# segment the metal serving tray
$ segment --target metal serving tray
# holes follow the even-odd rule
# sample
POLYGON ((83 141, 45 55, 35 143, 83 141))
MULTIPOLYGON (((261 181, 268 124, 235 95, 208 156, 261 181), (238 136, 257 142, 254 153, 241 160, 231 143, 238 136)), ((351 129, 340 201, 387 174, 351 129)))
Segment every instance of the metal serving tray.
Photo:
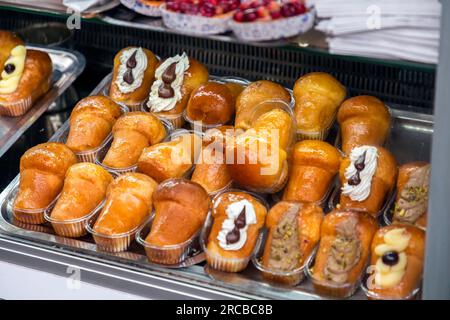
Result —
POLYGON ((49 54, 53 64, 52 87, 45 95, 35 102, 31 109, 23 115, 18 117, 12 117, 0 116, 0 156, 2 156, 21 135, 36 121, 75 80, 81 73, 84 69, 85 65, 85 59, 83 55, 77 52, 64 49, 53 49, 37 46, 27 46, 27 48, 43 51, 49 54))
MULTIPOLYGON (((95 244, 89 235, 79 239, 71 239, 55 236, 50 225, 34 226, 28 230, 14 224, 10 206, 7 198, 10 191, 17 187, 20 180, 18 175, 0 195, 0 235, 39 247, 59 252, 67 253, 90 260, 105 262, 122 268, 135 270, 139 272, 165 278, 189 285, 193 284, 232 295, 258 298, 281 299, 321 299, 321 297, 315 294, 311 282, 307 279, 294 288, 267 284, 263 279, 259 271, 250 263, 246 270, 240 273, 232 274, 213 270, 205 266, 204 262, 184 268, 173 269, 148 263, 143 249, 134 242, 128 252, 114 254, 97 251, 95 244)), ((399 162, 427 159, 433 131, 433 116, 404 111, 393 111, 395 125, 389 143, 389 147, 401 161, 399 162)), ((110 83, 111 75, 108 75, 91 94, 100 94, 110 83)), ((50 140, 55 142, 68 128, 68 121, 50 140)), ((350 299, 365 299, 363 292, 359 290, 350 299)), ((194 257, 195 261, 186 261, 187 265, 203 260, 202 254, 194 257)))

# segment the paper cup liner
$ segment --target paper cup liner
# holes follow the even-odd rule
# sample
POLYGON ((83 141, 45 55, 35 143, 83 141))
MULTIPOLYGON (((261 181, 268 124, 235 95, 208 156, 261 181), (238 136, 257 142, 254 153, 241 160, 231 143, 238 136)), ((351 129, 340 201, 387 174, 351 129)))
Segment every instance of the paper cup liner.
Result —
POLYGON ((21 222, 28 224, 42 224, 45 222, 44 213, 46 209, 28 210, 15 208, 14 210, 13 208, 13 215, 15 219, 21 222))
POLYGON ((315 13, 314 9, 309 9, 309 11, 301 15, 286 18, 282 18, 275 20, 248 22, 237 22, 231 19, 229 23, 230 27, 235 34, 237 38, 246 41, 264 41, 275 40, 292 37, 304 33, 310 29, 311 29, 314 23, 315 13))
POLYGON ((167 28, 190 34, 203 35, 207 35, 220 34, 229 31, 229 23, 232 18, 232 11, 223 15, 214 17, 206 17, 199 15, 190 15, 167 10, 165 4, 160 7, 164 24, 167 28))

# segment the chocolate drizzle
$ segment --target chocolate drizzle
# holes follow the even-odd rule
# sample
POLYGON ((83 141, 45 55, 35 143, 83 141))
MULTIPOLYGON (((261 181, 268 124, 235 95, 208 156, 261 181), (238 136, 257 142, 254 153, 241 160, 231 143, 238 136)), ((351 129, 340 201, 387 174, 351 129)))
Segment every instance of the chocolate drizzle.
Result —
POLYGON ((357 171, 353 176, 352 175, 348 181, 348 184, 353 186, 357 185, 361 183, 360 173, 365 167, 366 151, 364 151, 364 153, 360 155, 356 161, 354 162, 354 166, 357 171))
POLYGON ((163 82, 158 89, 158 93, 159 97, 164 98, 172 98, 175 94, 175 93, 171 85, 171 84, 176 78, 176 68, 177 64, 178 63, 174 62, 166 68, 161 77, 161 79, 163 82))
POLYGON ((226 240, 227 244, 231 244, 236 243, 240 240, 240 229, 244 228, 246 225, 246 207, 244 206, 242 210, 236 219, 234 223, 235 223, 235 227, 226 235, 226 240))
POLYGON ((130 85, 135 81, 134 77, 132 73, 132 70, 136 67, 137 63, 136 58, 137 50, 135 50, 131 56, 129 58, 126 63, 127 70, 126 71, 123 76, 123 81, 130 85))

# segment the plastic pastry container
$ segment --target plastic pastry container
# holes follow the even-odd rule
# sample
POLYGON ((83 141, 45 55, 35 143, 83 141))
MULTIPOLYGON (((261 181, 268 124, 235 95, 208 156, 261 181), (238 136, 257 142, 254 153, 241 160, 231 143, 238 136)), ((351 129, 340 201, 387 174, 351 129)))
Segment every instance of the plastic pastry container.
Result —
MULTIPOLYGON (((252 253, 248 257, 238 258, 231 258, 223 257, 216 253, 209 251, 207 247, 208 240, 214 221, 211 210, 208 215, 204 225, 201 231, 200 240, 201 246, 206 255, 206 260, 208 265, 214 269, 221 271, 228 272, 239 272, 245 269, 250 261, 255 252, 257 248, 257 244, 256 242, 252 253)), ((265 199, 259 195, 254 193, 242 190, 236 189, 230 189, 219 193, 212 199, 213 207, 215 201, 223 194, 230 192, 243 192, 248 194, 252 196, 269 210, 269 207, 265 199)), ((263 232, 263 228, 261 228, 260 233, 263 232)))
POLYGON ((33 105, 36 100, 37 100, 49 90, 51 86, 52 80, 51 75, 47 80, 43 82, 40 86, 31 92, 30 96, 17 101, 11 102, 0 102, 0 115, 15 117, 20 116, 26 113, 33 105))
POLYGON ((33 225, 43 224, 45 221, 44 215, 45 211, 52 207, 55 203, 57 198, 53 199, 49 205, 43 208, 37 209, 20 209, 14 208, 14 202, 18 192, 19 186, 15 187, 17 188, 12 189, 10 193, 8 194, 7 199, 8 206, 13 214, 14 219, 22 223, 33 225))
POLYGON ((189 239, 181 243, 172 245, 160 246, 154 245, 149 243, 145 240, 150 232, 154 218, 154 213, 141 229, 140 228, 136 234, 136 241, 144 247, 149 262, 164 265, 175 265, 180 264, 199 250, 199 237, 201 230, 197 232, 189 239))
POLYGON ((59 220, 51 218, 51 213, 53 209, 56 204, 56 199, 50 208, 45 211, 44 216, 45 220, 51 223, 54 230, 56 234, 64 237, 75 238, 81 237, 87 234, 86 227, 91 219, 93 219, 98 216, 104 204, 104 201, 100 202, 95 209, 86 215, 79 218, 66 220, 59 220))
POLYGON ((257 243, 255 252, 252 258, 253 265, 262 273, 264 279, 270 283, 274 283, 281 284, 289 286, 294 286, 298 284, 304 280, 305 276, 305 270, 307 267, 309 262, 313 257, 316 249, 312 251, 309 257, 305 261, 303 265, 293 270, 288 272, 286 271, 272 270, 264 266, 261 261, 263 256, 267 238, 269 232, 262 232, 260 235, 257 243))
POLYGON ((166 5, 162 5, 160 8, 164 25, 168 28, 188 34, 203 35, 221 34, 230 30, 229 23, 231 21, 233 13, 231 12, 219 16, 211 17, 206 17, 199 15, 192 15, 175 12, 166 9, 166 5))
POLYGON ((353 295, 359 287, 361 282, 362 276, 358 278, 355 282, 351 282, 339 284, 334 282, 320 279, 316 278, 313 273, 313 268, 315 260, 315 253, 314 256, 310 259, 306 268, 305 267, 305 272, 309 279, 312 283, 316 293, 322 296, 336 298, 347 298, 353 295))
POLYGON ((110 89, 109 84, 108 86, 104 88, 102 93, 104 97, 105 96, 108 97, 118 104, 127 108, 127 112, 141 111, 141 106, 142 102, 136 103, 135 104, 122 102, 123 101, 117 101, 110 97, 109 95, 110 89))
MULTIPOLYGON (((331 211, 335 209, 340 209, 340 204, 339 206, 341 191, 341 186, 338 184, 334 189, 329 199, 328 205, 328 209, 331 211)), ((377 218, 385 214, 389 207, 390 209, 395 201, 395 190, 393 190, 386 196, 385 201, 383 205, 379 211, 372 215, 377 218)), ((364 209, 356 208, 346 208, 358 211, 365 211, 364 209)))
POLYGON ((420 286, 416 288, 411 292, 407 295, 403 297, 395 297, 383 295, 374 291, 371 290, 367 284, 370 279, 370 275, 366 274, 361 282, 360 286, 362 290, 365 294, 369 300, 415 300, 419 295, 420 290, 420 286))
MULTIPOLYGON (((158 5, 148 5, 144 3, 139 0, 120 0, 121 4, 122 4, 126 7, 138 13, 146 16, 155 17, 159 17, 161 16, 161 12, 158 5)), ((162 5, 163 1, 161 1, 162 5)))
POLYGON ((231 19, 229 23, 230 27, 236 36, 238 38, 245 41, 264 41, 275 40, 292 37, 304 33, 310 29, 311 29, 314 23, 315 13, 314 9, 310 8, 309 11, 303 14, 291 17, 283 18, 275 20, 248 22, 238 22, 231 19))
MULTIPOLYGON (((95 223, 96 217, 92 217, 86 225, 86 229, 93 237, 97 247, 97 250, 115 253, 125 251, 127 250, 131 243, 135 238, 137 231, 144 225, 145 221, 139 225, 129 231, 118 234, 108 235, 97 232, 93 229, 95 223)), ((100 208, 100 214, 102 208, 100 208)))
MULTIPOLYGON (((77 155, 78 162, 88 162, 95 163, 96 158, 98 153, 105 147, 110 140, 112 136, 111 132, 107 136, 99 146, 90 150, 81 151, 79 152, 75 152, 76 157, 77 155)), ((69 135, 70 129, 69 127, 69 129, 62 133, 57 142, 66 143, 67 140, 69 135)), ((129 111, 128 107, 122 104, 119 104, 120 107, 122 111, 122 114, 129 112, 129 111)))
MULTIPOLYGON (((103 165, 103 160, 110 148, 113 141, 113 137, 114 136, 110 135, 107 140, 105 144, 103 144, 102 148, 96 153, 95 160, 95 164, 99 165, 116 177, 126 173, 136 172, 137 168, 137 163, 133 165, 128 167, 120 168, 110 167, 104 164, 103 165)), ((164 126, 166 130, 166 138, 173 132, 173 128, 170 122, 164 119, 160 119, 164 126)))

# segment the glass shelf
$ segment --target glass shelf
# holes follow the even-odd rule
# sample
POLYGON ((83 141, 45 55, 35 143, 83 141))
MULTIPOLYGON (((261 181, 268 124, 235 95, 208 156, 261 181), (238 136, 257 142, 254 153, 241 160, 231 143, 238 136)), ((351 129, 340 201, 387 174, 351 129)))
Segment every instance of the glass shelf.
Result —
MULTIPOLYGON (((360 56, 331 54, 328 50, 325 35, 318 31, 312 30, 303 35, 280 41, 244 43, 252 46, 277 47, 292 50, 298 50, 326 56, 331 55, 338 57, 342 59, 357 62, 362 62, 386 66, 398 67, 411 70, 430 72, 434 72, 437 65, 412 62, 413 61, 380 59, 360 56)), ((161 19, 146 17, 136 13, 121 5, 104 12, 96 12, 93 14, 87 14, 82 17, 83 21, 115 25, 125 27, 178 34, 182 33, 166 28, 163 24, 161 19)), ((10 10, 49 16, 66 17, 70 16, 61 5, 59 7, 45 8, 35 5, 13 5, 14 0, 8 1, 0 1, 0 10, 10 10)), ((243 43, 230 32, 222 35, 202 36, 205 38, 227 42, 243 43)))

